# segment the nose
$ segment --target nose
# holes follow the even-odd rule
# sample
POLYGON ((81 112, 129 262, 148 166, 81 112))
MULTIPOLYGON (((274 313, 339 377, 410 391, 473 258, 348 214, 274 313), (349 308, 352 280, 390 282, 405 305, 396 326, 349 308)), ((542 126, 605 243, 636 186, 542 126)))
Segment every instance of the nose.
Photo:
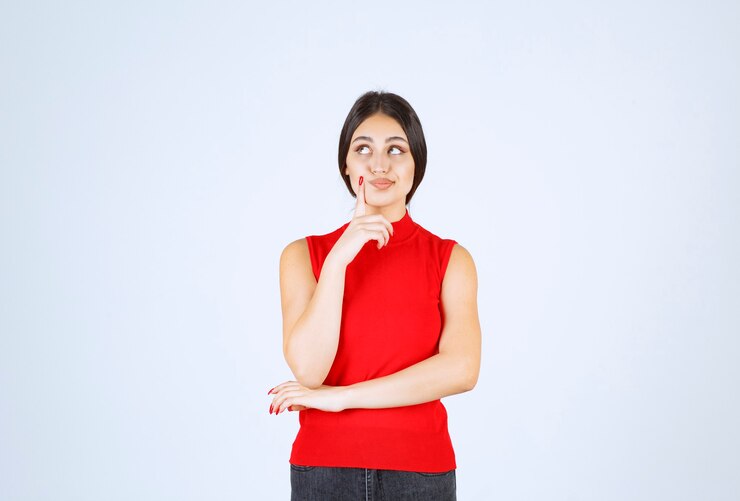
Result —
POLYGON ((386 173, 388 169, 387 161, 383 155, 377 155, 372 159, 370 167, 372 174, 379 173, 386 173))

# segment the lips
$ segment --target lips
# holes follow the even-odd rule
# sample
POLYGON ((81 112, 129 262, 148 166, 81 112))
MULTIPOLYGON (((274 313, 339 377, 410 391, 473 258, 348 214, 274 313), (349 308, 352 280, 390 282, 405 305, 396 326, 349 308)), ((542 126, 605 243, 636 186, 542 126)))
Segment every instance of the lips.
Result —
POLYGON ((390 180, 386 178, 381 178, 375 180, 369 181, 372 185, 378 188, 386 188, 392 184, 394 183, 390 180))

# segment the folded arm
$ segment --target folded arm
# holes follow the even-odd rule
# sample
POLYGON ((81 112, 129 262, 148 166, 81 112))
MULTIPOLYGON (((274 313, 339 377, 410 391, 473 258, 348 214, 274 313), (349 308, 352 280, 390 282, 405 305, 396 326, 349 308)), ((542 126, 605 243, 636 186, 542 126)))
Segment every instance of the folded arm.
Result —
POLYGON ((387 408, 420 404, 471 390, 476 385, 480 369, 481 335, 477 305, 477 277, 474 262, 468 251, 457 243, 453 248, 441 287, 440 300, 442 308, 443 324, 439 345, 439 353, 393 374, 347 386, 321 386, 317 388, 307 388, 300 382, 287 382, 275 387, 271 411, 281 412, 286 409, 301 410, 306 407, 330 411, 339 411, 351 408, 387 408))

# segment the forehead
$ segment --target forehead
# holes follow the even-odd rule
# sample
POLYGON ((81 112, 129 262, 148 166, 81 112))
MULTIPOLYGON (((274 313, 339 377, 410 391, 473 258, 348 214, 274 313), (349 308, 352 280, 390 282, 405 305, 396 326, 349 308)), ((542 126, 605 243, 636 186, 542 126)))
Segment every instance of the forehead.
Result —
POLYGON ((384 138, 390 136, 399 136, 407 139, 402 127, 394 118, 384 114, 375 114, 363 120, 354 132, 352 138, 362 135, 371 137, 375 136, 384 138))

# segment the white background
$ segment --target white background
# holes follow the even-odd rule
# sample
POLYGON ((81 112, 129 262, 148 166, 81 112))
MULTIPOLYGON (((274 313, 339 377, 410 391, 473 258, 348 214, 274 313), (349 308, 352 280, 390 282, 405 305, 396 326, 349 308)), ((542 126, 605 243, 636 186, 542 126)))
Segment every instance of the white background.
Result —
POLYGON ((298 426, 296 414, 269 415, 267 389, 292 377, 282 357, 278 270, 279 252, 294 238, 331 231, 350 219, 354 202, 340 178, 335 156, 341 124, 355 99, 367 90, 387 89, 408 99, 422 120, 430 150, 426 176, 410 206, 411 217, 438 236, 455 239, 472 253, 478 269, 484 364, 474 391, 444 399, 458 462, 458 495, 461 500, 737 500, 740 496, 740 340, 740 146, 740 8, 736 2, 455 2, 247 2, 5 2, 0 11, 0 498, 4 500, 278 500, 290 498, 288 454, 298 426))

